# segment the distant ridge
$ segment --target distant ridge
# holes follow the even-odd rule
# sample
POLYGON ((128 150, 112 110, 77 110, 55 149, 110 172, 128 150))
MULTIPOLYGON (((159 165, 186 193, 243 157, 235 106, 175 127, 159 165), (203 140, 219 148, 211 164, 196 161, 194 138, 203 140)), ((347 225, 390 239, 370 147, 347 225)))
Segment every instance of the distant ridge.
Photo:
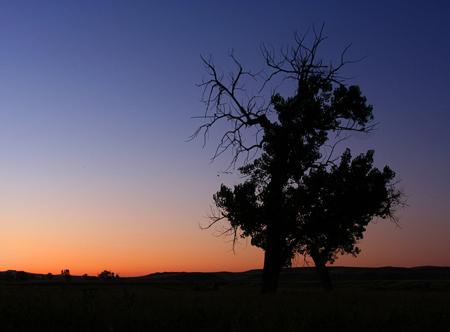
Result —
MULTIPOLYGON (((364 267, 360 267, 330 266, 330 272, 334 281, 353 281, 376 280, 450 280, 450 267, 432 266, 402 267, 397 267, 389 266, 372 268, 364 267)), ((261 270, 250 270, 242 272, 229 272, 225 271, 217 272, 157 272, 142 276, 128 277, 122 277, 118 280, 125 282, 178 283, 184 284, 207 283, 259 283, 261 276, 261 270)), ((9 270, 0 272, 0 281, 64 281, 64 277, 60 275, 39 274, 22 271, 9 270)), ((283 270, 280 279, 280 283, 305 282, 316 282, 316 276, 314 267, 299 267, 297 268, 287 268, 283 270)), ((99 280, 94 276, 71 276, 71 281, 99 280)))

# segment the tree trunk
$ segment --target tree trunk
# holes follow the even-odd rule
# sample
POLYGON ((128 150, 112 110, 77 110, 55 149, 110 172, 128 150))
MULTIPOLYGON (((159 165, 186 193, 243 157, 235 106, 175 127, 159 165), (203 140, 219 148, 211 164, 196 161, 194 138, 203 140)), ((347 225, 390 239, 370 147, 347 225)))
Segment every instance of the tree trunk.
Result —
POLYGON ((328 268, 326 266, 324 261, 320 259, 316 256, 312 256, 313 260, 315 264, 316 270, 320 280, 321 284, 325 291, 329 291, 333 290, 333 287, 328 268))
POLYGON ((282 255, 285 244, 282 239, 282 234, 284 225, 283 204, 283 187, 287 180, 285 172, 286 166, 286 153, 283 153, 285 147, 284 145, 279 149, 280 153, 272 164, 271 179, 268 189, 267 210, 267 218, 266 241, 262 282, 262 293, 274 293, 277 291, 280 273, 284 263, 282 255))
POLYGON ((281 272, 281 265, 280 261, 279 254, 277 254, 278 250, 272 246, 268 245, 265 251, 263 272, 262 275, 262 293, 274 293, 277 291, 280 272, 281 272))

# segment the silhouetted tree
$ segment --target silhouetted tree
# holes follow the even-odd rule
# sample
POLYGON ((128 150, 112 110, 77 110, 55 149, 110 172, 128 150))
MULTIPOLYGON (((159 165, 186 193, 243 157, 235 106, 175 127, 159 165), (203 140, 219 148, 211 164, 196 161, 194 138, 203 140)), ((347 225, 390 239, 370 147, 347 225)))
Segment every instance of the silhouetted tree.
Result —
POLYGON ((70 270, 68 269, 63 269, 62 271, 61 269, 61 274, 62 278, 66 281, 70 281, 72 277, 70 273, 70 270))
POLYGON ((111 280, 115 278, 115 273, 107 270, 105 270, 100 273, 99 272, 98 278, 104 280, 111 280))
POLYGON ((334 164, 328 168, 324 165, 312 170, 304 177, 301 185, 285 195, 290 198, 291 204, 290 210, 295 212, 296 235, 294 237, 297 243, 293 252, 310 256, 314 262, 324 288, 328 290, 333 289, 326 264, 334 262, 338 254, 351 254, 355 256, 361 251, 357 246, 357 241, 362 239, 367 226, 375 217, 392 219, 396 221, 394 210, 401 202, 401 192, 395 188, 395 174, 387 165, 381 171, 373 166, 373 151, 371 150, 352 159, 350 151, 348 148, 343 154, 339 164, 334 164))
POLYGON ((280 270, 289 263, 298 245, 297 220, 298 206, 292 206, 286 193, 302 186, 304 177, 314 170, 331 165, 334 147, 326 153, 324 149, 333 132, 337 137, 343 132, 369 132, 372 128, 372 106, 368 105, 358 86, 346 86, 338 71, 346 64, 345 55, 347 48, 341 54, 340 61, 336 66, 324 62, 317 57, 318 48, 325 38, 321 31, 314 34, 314 39, 309 46, 304 38, 296 37, 294 46, 282 52, 278 59, 267 47, 262 50, 268 73, 261 83, 261 92, 266 91, 271 82, 290 82, 295 91, 291 97, 284 97, 278 92, 272 92, 267 103, 262 97, 254 96, 248 98, 244 86, 245 79, 258 80, 259 76, 245 70, 232 54, 231 58, 238 68, 228 81, 216 68, 211 59, 202 58, 210 77, 200 85, 204 88, 206 112, 202 117, 205 121, 193 135, 203 133, 205 140, 211 128, 220 122, 230 125, 220 139, 213 159, 229 149, 233 152, 232 165, 243 159, 243 166, 238 169, 248 180, 230 189, 223 184, 213 198, 219 210, 207 228, 226 218, 230 224, 228 231, 232 233, 235 239, 239 236, 251 238, 251 244, 264 249, 263 292, 276 292, 280 270))

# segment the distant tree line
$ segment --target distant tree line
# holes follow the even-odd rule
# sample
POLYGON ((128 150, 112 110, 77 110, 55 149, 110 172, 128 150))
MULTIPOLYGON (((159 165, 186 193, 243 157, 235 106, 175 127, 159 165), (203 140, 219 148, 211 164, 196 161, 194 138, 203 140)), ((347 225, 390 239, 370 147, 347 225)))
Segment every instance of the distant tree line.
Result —
POLYGON ((105 270, 101 272, 96 276, 89 276, 87 273, 77 277, 72 275, 69 269, 62 269, 59 275, 55 275, 50 272, 46 274, 38 274, 30 273, 23 271, 19 271, 11 270, 0 273, 0 280, 13 281, 43 280, 63 280, 67 282, 72 281, 74 277, 83 280, 115 280, 120 279, 120 275, 109 270, 105 270))

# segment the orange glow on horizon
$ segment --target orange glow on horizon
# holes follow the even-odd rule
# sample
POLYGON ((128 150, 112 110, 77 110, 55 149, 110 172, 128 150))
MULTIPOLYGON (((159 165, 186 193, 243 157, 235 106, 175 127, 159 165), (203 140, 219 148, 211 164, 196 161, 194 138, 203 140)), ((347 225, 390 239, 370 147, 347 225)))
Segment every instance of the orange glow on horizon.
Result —
MULTIPOLYGON (((95 275, 104 270, 110 270, 123 276, 138 276, 156 272, 168 272, 183 271, 187 272, 200 271, 206 272, 223 271, 237 272, 262 268, 263 262, 262 251, 251 246, 242 239, 238 244, 234 255, 231 250, 231 244, 223 238, 217 238, 206 232, 199 231, 188 234, 169 235, 162 232, 155 236, 123 231, 115 234, 103 235, 110 240, 100 243, 94 236, 90 239, 84 235, 84 241, 74 240, 83 238, 81 233, 71 239, 47 231, 43 232, 7 234, 3 233, 2 253, 15 253, 7 258, 7 264, 0 262, 0 270, 14 269, 37 273, 48 273, 59 274, 62 269, 68 268, 74 276, 85 274, 95 275), (40 241, 36 242, 37 237, 40 241)), ((376 245, 386 233, 386 228, 392 225, 372 225, 367 234, 367 238, 361 243, 362 253, 356 258, 348 255, 342 256, 335 262, 334 266, 358 266, 365 267, 398 266, 410 267, 424 265, 449 265, 448 257, 444 257, 442 251, 438 256, 434 251, 425 250, 419 255, 407 256, 406 253, 415 249, 410 245, 394 252, 392 248, 396 245, 395 235, 381 247, 376 245)), ((303 257, 294 259, 294 266, 305 266, 303 257)))
MULTIPOLYGON (((103 198, 99 201, 89 197, 75 204, 66 198, 58 202, 57 196, 45 198, 35 196, 20 200, 14 197, 4 200, 0 210, 0 219, 3 225, 0 234, 0 270, 14 269, 37 273, 60 273, 61 269, 69 269, 73 275, 95 275, 106 269, 124 276, 135 276, 167 271, 243 271, 262 268, 263 258, 261 250, 252 247, 248 241, 240 239, 236 248, 236 255, 232 251, 230 239, 213 236, 214 231, 200 231, 197 220, 206 220, 198 216, 198 208, 189 207, 189 203, 178 202, 179 208, 189 212, 181 219, 166 213, 172 209, 162 202, 159 206, 124 202, 119 206, 110 205, 115 200, 103 198)), ((436 227, 428 229, 428 235, 424 237, 421 216, 404 218, 400 229, 388 221, 371 224, 361 245, 362 253, 356 258, 349 256, 339 257, 334 266, 362 266, 366 267, 389 266, 450 265, 449 244, 447 240, 450 235, 445 220, 434 220, 436 227)), ((293 266, 304 266, 303 258, 296 258, 293 266)))

